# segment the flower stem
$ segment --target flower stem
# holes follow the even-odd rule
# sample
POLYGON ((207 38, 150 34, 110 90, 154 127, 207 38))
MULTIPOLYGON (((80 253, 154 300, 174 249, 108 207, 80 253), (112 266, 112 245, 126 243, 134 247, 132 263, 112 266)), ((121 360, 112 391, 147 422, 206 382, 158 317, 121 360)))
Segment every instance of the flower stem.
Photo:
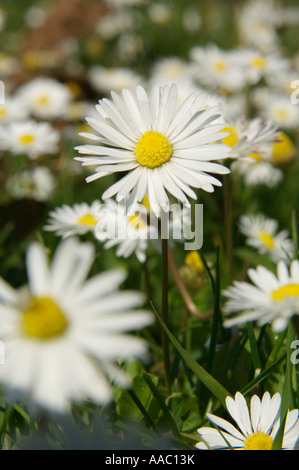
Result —
MULTIPOLYGON (((167 239, 161 238, 162 246, 162 304, 161 309, 163 322, 168 328, 168 315, 169 311, 168 302, 168 244, 167 239)), ((171 381, 170 364, 169 347, 169 343, 168 336, 163 329, 161 338, 162 342, 165 376, 166 388, 169 396, 171 392, 171 381)))
POLYGON ((230 285, 234 279, 233 266, 234 261, 233 256, 233 231, 232 208, 232 200, 233 196, 232 179, 230 178, 225 181, 224 186, 224 204, 225 220, 226 242, 227 263, 228 267, 228 281, 230 285))

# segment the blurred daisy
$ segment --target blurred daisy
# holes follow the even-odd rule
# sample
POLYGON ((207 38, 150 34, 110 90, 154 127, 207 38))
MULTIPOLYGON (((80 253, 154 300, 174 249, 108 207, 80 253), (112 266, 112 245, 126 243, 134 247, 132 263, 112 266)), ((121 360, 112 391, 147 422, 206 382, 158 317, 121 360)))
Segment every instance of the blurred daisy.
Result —
POLYGON ((21 86, 18 91, 18 97, 23 105, 34 117, 42 119, 60 119, 65 117, 68 108, 72 97, 70 90, 66 85, 54 79, 47 77, 38 77, 21 86))
POLYGON ((226 93, 236 92, 244 88, 244 75, 241 67, 239 67, 234 55, 231 51, 222 50, 212 43, 211 45, 204 47, 196 46, 191 49, 190 53, 194 79, 202 85, 207 87, 208 89, 212 89, 226 93))
POLYGON ((293 260, 290 265, 290 270, 283 261, 279 261, 277 265, 277 276, 263 266, 259 266, 255 269, 248 269, 248 276, 255 285, 245 282, 241 282, 235 281, 233 285, 222 292, 228 299, 225 305, 225 311, 227 314, 237 312, 241 313, 239 316, 225 321, 225 326, 229 327, 238 324, 256 320, 260 326, 272 321, 272 327, 274 331, 278 332, 282 331, 286 328, 291 317, 299 314, 299 260, 293 260))
POLYGON ((274 166, 271 160, 272 153, 270 152, 268 146, 264 149, 259 149, 259 151, 249 153, 247 157, 242 157, 234 161, 231 166, 232 173, 242 177, 246 186, 264 185, 270 187, 270 188, 275 186, 281 182, 284 176, 282 170, 274 166))
POLYGON ((148 212, 146 207, 141 204, 134 204, 133 210, 128 211, 125 203, 117 203, 112 200, 110 200, 101 206, 98 212, 99 216, 99 222, 96 228, 96 236, 100 241, 104 242, 104 248, 109 249, 116 246, 116 256, 126 258, 130 257, 134 253, 141 264, 146 261, 148 244, 150 239, 158 239, 158 220, 151 224, 148 218, 148 212))
POLYGON ((128 89, 123 89, 121 95, 111 91, 112 101, 102 98, 97 106, 99 119, 87 118, 88 123, 97 131, 98 135, 88 134, 80 134, 94 141, 94 145, 84 145, 77 147, 78 153, 89 156, 75 158, 85 165, 96 165, 95 173, 87 178, 87 182, 95 180, 109 174, 127 171, 126 175, 104 192, 103 200, 115 195, 118 202, 130 196, 129 205, 142 201, 146 192, 151 208, 159 213, 159 207, 167 208, 169 204, 167 192, 184 204, 189 205, 187 196, 196 199, 196 194, 190 187, 199 188, 209 192, 214 192, 214 185, 221 187, 222 183, 208 173, 225 174, 230 173, 227 168, 210 160, 221 160, 227 158, 230 150, 229 146, 216 142, 226 135, 220 132, 223 127, 223 123, 213 124, 222 114, 216 106, 205 110, 205 97, 196 93, 192 94, 179 106, 177 100, 177 86, 165 87, 154 86, 150 98, 142 86, 138 86, 135 93, 128 89))
POLYGON ((289 95, 276 93, 270 96, 268 101, 265 104, 260 110, 260 114, 266 119, 270 120, 277 125, 280 129, 294 129, 298 127, 299 123, 299 109, 298 105, 292 103, 289 95))
POLYGON ((272 53, 266 54, 254 49, 241 49, 233 52, 236 61, 243 70, 245 80, 252 85, 257 83, 263 78, 267 81, 276 82, 281 79, 290 69, 290 62, 284 57, 282 57, 276 53, 272 53))
POLYGON ((16 199, 27 198, 31 198, 37 201, 43 202, 48 200, 51 197, 56 185, 56 179, 48 167, 39 166, 32 169, 25 170, 14 174, 8 178, 6 185, 6 190, 11 197, 16 199))
POLYGON ((0 370, 0 382, 5 388, 9 400, 23 400, 28 404, 57 413, 69 413, 71 403, 80 403, 87 399, 101 404, 112 398, 112 392, 108 378, 123 386, 128 385, 129 380, 115 362, 119 359, 125 360, 133 356, 144 358, 146 353, 146 344, 142 339, 124 332, 141 328, 152 323, 151 313, 134 309, 144 301, 138 292, 127 291, 117 292, 125 276, 121 270, 112 270, 98 275, 86 281, 95 254, 92 244, 81 244, 71 237, 59 245, 49 266, 45 250, 39 243, 29 245, 26 262, 28 275, 28 286, 15 290, 2 280, 0 282, 1 314, 1 340, 5 342, 6 363, 0 370))
POLYGON ((143 80, 140 76, 130 69, 125 67, 113 68, 108 68, 100 66, 95 66, 90 68, 89 73, 89 80, 94 89, 99 92, 106 93, 110 92, 110 90, 114 90, 119 93, 123 88, 134 88, 143 80))
POLYGON ((256 215, 243 215, 240 219, 239 226, 240 230, 247 238, 247 244, 257 249, 258 252, 262 254, 268 254, 274 262, 282 261, 289 262, 292 257, 294 252, 294 248, 292 240, 289 238, 289 234, 287 230, 284 230, 278 233, 278 222, 275 220, 267 218, 262 214, 256 215))
POLYGON ((82 235, 90 232, 94 233, 96 225, 98 222, 98 217, 97 215, 100 205, 99 201, 95 201, 90 204, 84 203, 77 203, 71 206, 65 204, 49 212, 49 216, 47 224, 42 228, 47 231, 54 231, 59 236, 66 238, 73 235, 82 235))
POLYGON ((231 156, 232 158, 248 156, 250 153, 258 151, 261 146, 272 142, 277 139, 277 126, 270 121, 265 121, 258 117, 250 120, 243 118, 239 118, 233 121, 229 121, 227 126, 223 130, 229 133, 223 140, 224 143, 232 147, 231 156))
POLYGON ((5 103, 1 104, 1 101, 0 104, 0 124, 1 126, 13 121, 19 121, 24 119, 28 117, 28 115, 27 111, 23 108, 19 102, 19 100, 13 97, 5 96, 5 103))
MULTIPOLYGON (((195 445, 199 450, 221 450, 230 448, 241 450, 271 450, 272 445, 280 426, 280 417, 281 397, 279 393, 275 393, 271 398, 270 392, 265 392, 261 400, 257 395, 252 396, 249 409, 245 398, 240 392, 236 392, 234 400, 231 396, 226 398, 226 404, 227 410, 239 428, 237 428, 228 421, 209 413, 207 415, 208 419, 221 430, 205 427, 199 428, 198 431, 202 440, 195 445)), ((295 445, 298 438, 299 428, 299 423, 298 408, 291 411, 288 410, 282 444, 282 450, 294 450, 295 445)))
POLYGON ((36 122, 32 120, 26 120, 28 121, 13 122, 2 128, 0 128, 0 136, 2 148, 11 152, 16 155, 21 154, 26 154, 31 159, 35 159, 44 154, 50 154, 58 152, 58 144, 60 137, 58 132, 47 122, 36 122))

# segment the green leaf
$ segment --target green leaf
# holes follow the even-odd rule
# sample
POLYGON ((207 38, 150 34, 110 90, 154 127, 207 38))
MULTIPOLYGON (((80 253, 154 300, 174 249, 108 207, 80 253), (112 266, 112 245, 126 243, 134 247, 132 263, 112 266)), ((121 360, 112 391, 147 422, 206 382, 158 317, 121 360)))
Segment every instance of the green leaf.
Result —
POLYGON ((226 406, 225 401, 226 397, 231 395, 220 383, 201 366, 199 365, 181 345, 168 329, 157 312, 154 307, 154 311, 160 324, 168 336, 173 345, 181 355, 187 365, 194 373, 197 377, 210 391, 220 402, 225 408, 226 406))

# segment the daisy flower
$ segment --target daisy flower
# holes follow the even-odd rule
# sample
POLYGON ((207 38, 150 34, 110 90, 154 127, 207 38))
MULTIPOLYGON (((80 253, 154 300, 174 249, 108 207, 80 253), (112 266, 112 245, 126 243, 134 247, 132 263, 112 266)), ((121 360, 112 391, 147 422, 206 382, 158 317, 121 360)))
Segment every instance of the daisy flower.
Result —
POLYGON ((280 129, 294 129, 298 127, 299 123, 299 108, 297 104, 293 104, 288 94, 272 93, 265 105, 260 109, 260 113, 265 119, 270 120, 277 125, 280 129))
POLYGON ((15 121, 19 121, 24 119, 28 117, 27 111, 22 107, 17 99, 13 97, 6 96, 5 98, 5 102, 2 104, 0 99, 0 125, 4 125, 10 122, 15 121))
MULTIPOLYGON (((145 262, 148 245, 150 239, 158 239, 158 219, 156 218, 153 224, 148 220, 148 211, 144 204, 134 204, 130 211, 127 211, 126 202, 117 203, 113 200, 109 200, 101 206, 98 212, 99 216, 99 222, 96 228, 96 236, 101 242, 105 241, 104 248, 109 249, 116 246, 116 256, 126 258, 135 253, 137 258, 141 263, 145 262)), ((152 223, 154 218, 151 218, 152 223)))
MULTIPOLYGON (((265 392, 261 400, 257 395, 252 396, 249 408, 244 396, 240 392, 236 392, 235 398, 229 397, 226 398, 226 406, 228 412, 239 428, 237 428, 228 421, 209 413, 207 415, 208 419, 220 429, 220 431, 209 427, 202 427, 197 430, 202 440, 195 445, 199 450, 221 450, 231 448, 241 450, 271 450, 272 445, 280 425, 280 417, 281 397, 279 393, 275 393, 271 398, 270 392, 265 392)), ((288 412, 285 426, 282 445, 282 450, 293 450, 298 439, 299 429, 299 423, 298 408, 288 412)))
POLYGON ((69 88, 64 84, 54 79, 46 77, 38 77, 21 86, 18 90, 18 98, 29 112, 35 117, 41 119, 53 119, 65 117, 68 108, 72 97, 69 88))
POLYGON ((229 173, 228 169, 220 164, 210 161, 226 159, 229 155, 230 147, 221 143, 215 143, 226 135, 220 132, 224 123, 214 123, 221 114, 218 107, 205 108, 206 102, 204 96, 194 93, 190 95, 179 105, 177 101, 177 89, 176 85, 160 87, 155 85, 149 97, 142 86, 138 86, 135 93, 129 89, 123 89, 121 95, 111 91, 112 101, 102 98, 97 106, 99 119, 86 118, 88 122, 99 134, 82 134, 93 141, 94 145, 84 145, 77 147, 79 153, 87 156, 75 157, 85 165, 96 165, 95 173, 87 178, 88 182, 112 173, 127 172, 127 174, 104 192, 103 199, 110 198, 115 195, 118 202, 130 196, 128 206, 141 201, 146 193, 153 210, 158 210, 159 206, 167 208, 169 204, 168 192, 182 203, 188 205, 187 196, 196 199, 196 195, 191 187, 213 192, 214 186, 222 186, 221 182, 208 172, 222 175, 229 173))
POLYGON ((48 200, 51 196, 56 186, 56 179, 48 167, 39 166, 32 169, 25 170, 14 174, 7 179, 6 187, 8 194, 12 197, 17 199, 24 198, 31 198, 37 201, 43 202, 48 200))
POLYGON ((226 93, 236 92, 244 88, 244 75, 242 70, 235 58, 233 52, 220 49, 215 44, 211 44, 205 47, 196 46, 191 49, 190 53, 191 61, 191 65, 193 69, 193 75, 195 80, 209 89, 214 88, 212 89, 226 93))
POLYGON ((135 88, 142 80, 140 76, 130 69, 125 67, 113 68, 108 68, 101 66, 95 66, 90 68, 89 73, 89 79, 90 83, 95 90, 99 92, 105 93, 109 93, 111 89, 115 90, 116 92, 120 92, 124 88, 135 88))
POLYGON ((227 320, 224 323, 226 327, 231 327, 237 324, 243 324, 249 321, 257 321, 260 326, 272 321, 272 327, 275 332, 283 331, 287 326, 290 319, 295 315, 299 315, 299 260, 292 260, 289 270, 285 262, 281 261, 277 263, 277 276, 263 266, 259 266, 255 269, 248 269, 248 276, 253 283, 235 281, 232 286, 222 292, 228 299, 225 304, 224 309, 226 314, 237 312, 241 314, 227 320))
POLYGON ((90 204, 84 203, 77 203, 71 206, 65 204, 49 212, 49 216, 47 224, 42 228, 47 231, 54 231, 59 236, 66 238, 75 235, 83 235, 90 231, 94 233, 95 228, 98 221, 98 217, 97 215, 100 205, 99 201, 94 201, 90 204))
POLYGON ((241 233, 247 237, 247 244, 257 249, 258 252, 262 254, 268 254, 273 261, 276 262, 282 260, 288 263, 292 257, 294 249, 293 243, 289 237, 288 231, 284 230, 278 233, 278 222, 275 220, 267 218, 262 214, 256 215, 243 215, 240 219, 239 226, 241 233))
POLYGON ((257 152, 261 146, 273 142, 277 139, 278 133, 276 125, 269 120, 265 121, 259 117, 249 120, 242 117, 235 120, 227 121, 227 125, 223 130, 230 134, 223 139, 223 142, 232 148, 231 155, 232 158, 248 156, 251 152, 257 152))
POLYGON ((21 154, 26 154, 31 159, 35 159, 44 154, 50 154, 58 152, 58 145, 60 137, 58 132, 47 122, 36 122, 32 120, 28 120, 26 121, 12 122, 0 129, 0 136, 2 148, 11 152, 16 155, 21 154))
POLYGON ((144 358, 147 350, 146 343, 141 338, 124 332, 141 328, 152 323, 152 315, 146 311, 135 310, 143 301, 142 295, 134 291, 117 291, 125 276, 122 270, 111 270, 85 280, 95 255, 93 246, 88 243, 80 243, 73 237, 61 242, 54 254, 51 265, 49 265, 45 250, 41 245, 34 241, 28 248, 26 259, 28 277, 28 286, 18 289, 11 288, 4 280, 0 279, 1 319, 1 339, 5 345, 5 365, 0 368, 0 381, 9 400, 20 400, 37 409, 44 409, 56 413, 69 413, 71 403, 80 403, 84 400, 89 399, 97 403, 104 403, 111 399, 112 393, 109 379, 123 386, 127 386, 129 382, 128 378, 116 364, 116 359, 126 360, 133 356, 144 358))

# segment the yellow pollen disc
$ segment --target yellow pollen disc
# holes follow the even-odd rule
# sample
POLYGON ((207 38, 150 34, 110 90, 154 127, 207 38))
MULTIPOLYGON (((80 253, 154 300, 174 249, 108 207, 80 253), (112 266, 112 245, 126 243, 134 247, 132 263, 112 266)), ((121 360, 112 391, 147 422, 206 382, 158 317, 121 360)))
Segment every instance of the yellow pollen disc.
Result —
POLYGON ((275 111, 275 114, 278 119, 282 119, 283 120, 287 118, 288 117, 288 113, 286 109, 280 108, 275 111))
POLYGON ((6 111, 5 107, 0 107, 0 116, 5 116, 6 115, 6 111))
POLYGON ((213 69, 216 71, 222 72, 226 70, 227 68, 227 63, 225 61, 221 60, 216 60, 218 61, 214 61, 213 65, 213 69))
POLYGON ((37 103, 41 105, 45 105, 48 104, 49 100, 49 97, 46 95, 40 95, 37 99, 37 103))
POLYGON ((272 147, 272 160, 274 164, 278 164, 288 162, 294 159, 297 153, 296 148, 291 139, 284 133, 282 133, 277 136, 277 142, 273 142, 272 147))
POLYGON ((200 257, 197 251, 189 251, 191 252, 187 254, 185 258, 185 264, 195 269, 196 271, 201 272, 204 270, 204 267, 200 257))
POLYGON ((140 165, 150 168, 158 167, 169 160, 172 154, 172 147, 170 142, 168 138, 164 135, 157 131, 151 130, 146 132, 141 136, 136 145, 135 152, 137 160, 140 165))
POLYGON ((271 450, 272 445, 273 441, 271 437, 267 434, 266 434, 259 431, 246 438, 245 443, 244 450, 271 450))
POLYGON ((78 222, 79 226, 80 225, 86 224, 92 226, 96 224, 97 224, 97 220, 95 218, 92 214, 85 214, 85 215, 79 218, 77 222, 78 222))
POLYGON ((33 135, 31 134, 25 134, 21 136, 20 135, 19 141, 23 144, 31 144, 35 139, 33 135))
POLYGON ((67 327, 68 323, 63 313, 57 304, 49 297, 33 297, 30 306, 23 312, 22 323, 22 328, 26 336, 32 337, 43 340, 49 339, 61 335, 67 327))
POLYGON ((287 297, 295 297, 299 296, 299 284, 295 283, 291 284, 289 284, 272 291, 272 298, 277 301, 282 301, 287 297))
POLYGON ((228 126, 221 130, 221 132, 229 132, 230 134, 222 139, 223 143, 230 146, 230 147, 234 147, 237 143, 239 140, 237 132, 233 126, 228 126))
POLYGON ((273 236, 272 236, 266 232, 260 232, 259 235, 259 237, 263 243, 267 248, 272 249, 274 248, 274 240, 273 236))
POLYGON ((129 224, 132 226, 136 229, 142 228, 145 227, 146 224, 145 223, 140 217, 139 215, 135 214, 129 217, 129 224))
POLYGON ((252 152, 248 154, 248 156, 254 159, 258 162, 260 162, 262 159, 262 157, 260 153, 256 152, 252 152))
POLYGON ((256 57, 251 60, 251 65, 257 68, 264 68, 266 65, 266 60, 265 58, 260 56, 261 57, 256 57))

